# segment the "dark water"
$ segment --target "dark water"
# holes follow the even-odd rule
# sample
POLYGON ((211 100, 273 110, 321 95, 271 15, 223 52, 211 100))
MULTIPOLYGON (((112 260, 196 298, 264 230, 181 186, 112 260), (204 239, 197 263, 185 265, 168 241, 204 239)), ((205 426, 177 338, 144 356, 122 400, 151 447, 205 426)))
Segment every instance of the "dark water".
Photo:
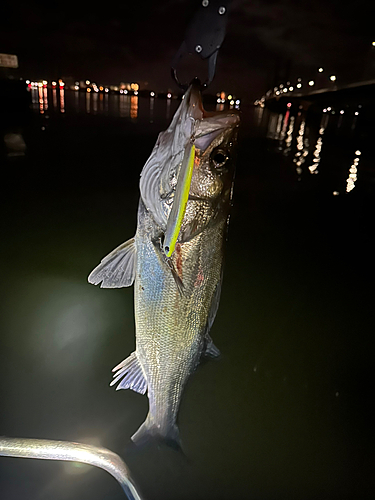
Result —
MULTIPOLYGON (((118 96, 92 96, 66 91, 63 102, 48 92, 47 103, 37 95, 31 116, 13 115, 2 126, 2 219, 1 272, 2 282, 0 356, 1 410, 0 435, 73 440, 102 445, 124 456, 146 499, 342 499, 373 498, 375 478, 373 387, 374 383, 374 203, 375 173, 370 125, 354 115, 316 115, 273 115, 262 109, 242 107, 243 122, 221 306, 211 334, 223 355, 219 362, 204 363, 192 378, 184 394, 178 421, 186 459, 170 449, 151 447, 134 454, 126 451, 129 439, 147 415, 147 398, 129 391, 116 392, 108 386, 111 368, 134 350, 133 290, 103 290, 87 284, 87 275, 103 256, 135 233, 139 175, 160 131, 166 128, 178 102, 155 99, 152 111, 149 100, 118 96)), ((125 498, 115 480, 102 471, 85 466, 30 460, 0 458, 0 498, 8 500, 88 500, 125 498)))

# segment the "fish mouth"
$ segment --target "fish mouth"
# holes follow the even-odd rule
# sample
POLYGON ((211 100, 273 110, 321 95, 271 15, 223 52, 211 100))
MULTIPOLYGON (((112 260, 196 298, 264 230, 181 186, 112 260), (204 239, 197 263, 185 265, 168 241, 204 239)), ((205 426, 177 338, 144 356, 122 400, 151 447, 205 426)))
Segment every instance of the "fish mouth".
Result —
POLYGON ((193 83, 185 96, 188 100, 188 115, 195 121, 194 132, 193 134, 196 148, 204 151, 214 139, 223 131, 233 129, 239 125, 240 119, 239 113, 235 110, 221 111, 206 111, 203 106, 202 97, 199 86, 193 83))
POLYGON ((181 228, 185 213, 188 199, 190 194, 192 177, 195 161, 196 149, 202 150, 206 150, 220 134, 228 134, 239 124, 239 117, 238 113, 232 112, 215 112, 209 113, 204 110, 200 89, 197 85, 192 84, 185 95, 187 111, 186 116, 191 119, 192 133, 185 147, 183 157, 177 178, 171 210, 168 217, 163 246, 163 250, 166 256, 170 258, 174 251, 181 228))

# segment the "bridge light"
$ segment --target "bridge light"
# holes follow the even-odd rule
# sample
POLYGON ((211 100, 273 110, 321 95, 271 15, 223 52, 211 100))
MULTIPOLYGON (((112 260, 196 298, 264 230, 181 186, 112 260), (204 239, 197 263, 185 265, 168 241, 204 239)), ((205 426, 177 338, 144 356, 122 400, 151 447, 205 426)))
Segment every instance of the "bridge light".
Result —
POLYGON ((330 79, 332 82, 336 81, 336 76, 335 75, 331 75, 330 78, 330 79))
POLYGON ((309 81, 309 86, 312 86, 316 83, 312 80, 309 81))

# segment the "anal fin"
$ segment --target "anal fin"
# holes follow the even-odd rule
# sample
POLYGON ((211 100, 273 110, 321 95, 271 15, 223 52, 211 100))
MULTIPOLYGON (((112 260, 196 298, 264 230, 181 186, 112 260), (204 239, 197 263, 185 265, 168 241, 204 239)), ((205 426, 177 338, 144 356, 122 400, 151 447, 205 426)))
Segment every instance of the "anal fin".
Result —
POLYGON ((138 359, 136 351, 133 353, 119 364, 112 369, 114 373, 112 382, 110 383, 110 387, 120 382, 116 388, 116 390, 125 389, 130 389, 141 394, 145 394, 147 387, 147 382, 144 375, 142 367, 138 359))

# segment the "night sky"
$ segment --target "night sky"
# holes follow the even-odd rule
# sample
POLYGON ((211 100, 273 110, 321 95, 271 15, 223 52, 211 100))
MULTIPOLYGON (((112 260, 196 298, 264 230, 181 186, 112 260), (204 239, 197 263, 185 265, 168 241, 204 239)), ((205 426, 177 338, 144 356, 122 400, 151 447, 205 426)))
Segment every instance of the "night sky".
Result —
MULTIPOLYGON (((186 28, 199 4, 196 0, 170 0, 113 3, 103 2, 101 7, 89 2, 50 2, 43 5, 32 2, 16 2, 5 0, 2 4, 0 22, 0 52, 18 54, 20 67, 16 76, 33 79, 48 79, 71 76, 77 79, 92 79, 104 84, 114 84, 120 81, 146 81, 156 90, 176 89, 169 72, 171 61, 181 42, 186 28)), ((372 77, 368 68, 374 68, 375 48, 370 45, 375 37, 373 26, 373 4, 367 0, 346 3, 338 0, 277 0, 262 0, 247 1, 233 0, 226 38, 219 55, 217 72, 212 91, 227 90, 245 96, 256 97, 274 85, 276 72, 280 82, 288 78, 292 80, 299 76, 305 79, 315 78, 317 67, 323 66, 327 72, 338 74, 338 83, 372 77)))

